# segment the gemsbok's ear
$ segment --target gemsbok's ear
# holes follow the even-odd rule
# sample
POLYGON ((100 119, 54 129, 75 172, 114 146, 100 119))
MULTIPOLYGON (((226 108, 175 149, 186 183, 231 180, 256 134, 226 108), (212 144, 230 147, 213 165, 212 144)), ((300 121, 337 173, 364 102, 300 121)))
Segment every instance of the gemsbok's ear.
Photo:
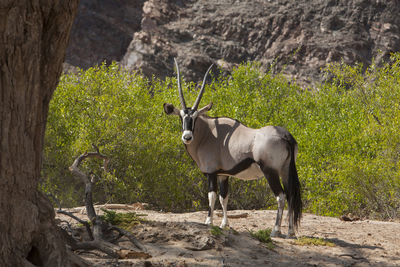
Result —
POLYGON ((175 108, 173 104, 168 103, 164 103, 163 106, 164 110, 167 115, 179 115, 180 113, 179 109, 175 108))
POLYGON ((211 103, 207 105, 199 110, 198 111, 199 115, 200 115, 209 111, 212 107, 213 103, 211 101, 211 103))

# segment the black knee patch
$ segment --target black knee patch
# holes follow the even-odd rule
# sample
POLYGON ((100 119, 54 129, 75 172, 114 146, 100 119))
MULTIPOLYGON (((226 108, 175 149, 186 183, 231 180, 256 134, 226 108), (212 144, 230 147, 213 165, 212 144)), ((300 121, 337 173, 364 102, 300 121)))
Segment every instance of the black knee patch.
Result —
POLYGON ((228 193, 229 184, 228 181, 228 176, 227 178, 219 180, 220 192, 220 196, 225 199, 227 197, 228 193))
POLYGON ((217 192, 217 175, 213 174, 206 174, 206 175, 208 178, 208 192, 213 192, 211 191, 217 192))

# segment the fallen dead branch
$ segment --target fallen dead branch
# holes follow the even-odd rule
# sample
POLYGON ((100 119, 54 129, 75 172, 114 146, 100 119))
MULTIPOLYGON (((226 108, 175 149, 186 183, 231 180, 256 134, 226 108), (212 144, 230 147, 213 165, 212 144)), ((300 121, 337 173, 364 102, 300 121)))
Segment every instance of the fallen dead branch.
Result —
POLYGON ((350 257, 355 260, 360 260, 369 262, 368 259, 365 258, 365 257, 349 254, 340 254, 339 257, 350 257))
POLYGON ((349 214, 347 215, 343 215, 339 217, 340 220, 348 222, 356 221, 360 220, 360 217, 356 216, 351 215, 353 214, 349 214))
MULTIPOLYGON (((144 203, 135 203, 131 204, 108 204, 94 205, 94 208, 97 210, 105 209, 114 210, 133 210, 131 211, 145 210, 148 204, 144 203)), ((81 212, 84 210, 86 210, 86 207, 82 206, 83 207, 76 207, 72 209, 70 209, 73 213, 77 212, 81 212)))
MULTIPOLYGON (((246 218, 248 217, 248 213, 243 213, 239 214, 228 214, 228 218, 236 219, 241 218, 246 218)), ((219 217, 221 217, 224 215, 221 213, 217 213, 218 218, 219 217)))
MULTIPOLYGON (((152 256, 145 252, 146 248, 129 232, 105 221, 99 216, 96 213, 94 206, 93 207, 92 192, 93 188, 98 178, 92 173, 88 175, 79 169, 79 165, 87 158, 98 158, 103 160, 103 167, 104 171, 107 171, 107 165, 109 161, 108 157, 100 153, 98 148, 94 145, 92 145, 96 152, 86 152, 78 157, 74 162, 69 169, 75 176, 80 178, 85 185, 85 207, 87 215, 92 225, 87 221, 81 219, 69 212, 59 209, 57 213, 63 214, 72 218, 85 226, 87 232, 90 240, 82 241, 77 240, 71 235, 69 235, 67 231, 62 231, 65 239, 73 251, 78 250, 90 251, 91 250, 99 250, 113 258, 142 258, 146 259, 152 256), (123 248, 113 243, 124 236, 138 249, 142 251, 140 252, 123 248), (113 232, 118 232, 117 236, 113 235, 113 232)), ((121 208, 123 205, 119 205, 121 208)))
POLYGON ((135 203, 133 204, 111 204, 97 205, 98 207, 103 208, 110 209, 127 210, 144 210, 146 205, 146 204, 139 203, 135 203))

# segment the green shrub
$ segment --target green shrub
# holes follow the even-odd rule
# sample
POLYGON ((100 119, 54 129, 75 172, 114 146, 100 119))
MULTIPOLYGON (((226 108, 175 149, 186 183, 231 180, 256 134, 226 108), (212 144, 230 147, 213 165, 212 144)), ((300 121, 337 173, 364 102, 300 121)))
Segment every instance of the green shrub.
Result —
MULTIPOLYGON (((279 125, 289 130, 298 141, 299 151, 296 163, 302 187, 305 210, 322 215, 336 216, 347 213, 385 218, 398 217, 400 208, 400 135, 398 130, 400 119, 400 54, 394 54, 391 61, 379 67, 373 64, 363 72, 364 67, 339 64, 326 67, 331 80, 313 89, 302 89, 279 74, 263 73, 257 63, 243 64, 236 68, 229 77, 218 75, 206 89, 201 106, 213 101, 213 109, 209 112, 211 116, 228 116, 239 120, 247 126, 256 128, 268 125, 279 125)), ((91 150, 91 143, 96 144, 111 160, 109 167, 112 171, 106 175, 101 171, 101 162, 84 162, 82 168, 87 171, 92 170, 103 177, 94 190, 94 197, 96 202, 146 202, 155 208, 173 211, 204 210, 208 205, 206 190, 207 181, 187 154, 180 140, 180 119, 164 115, 163 106, 164 101, 180 106, 176 78, 168 78, 164 81, 147 79, 138 74, 121 70, 116 64, 98 66, 73 74, 63 75, 50 105, 45 141, 41 189, 61 199, 63 206, 81 205, 83 194, 83 185, 70 174, 68 167, 79 154, 91 150)), ((266 179, 246 181, 231 178, 229 209, 251 209, 276 208, 276 201, 270 190, 266 179)), ((191 106, 198 94, 194 83, 182 83, 186 100, 191 106)))

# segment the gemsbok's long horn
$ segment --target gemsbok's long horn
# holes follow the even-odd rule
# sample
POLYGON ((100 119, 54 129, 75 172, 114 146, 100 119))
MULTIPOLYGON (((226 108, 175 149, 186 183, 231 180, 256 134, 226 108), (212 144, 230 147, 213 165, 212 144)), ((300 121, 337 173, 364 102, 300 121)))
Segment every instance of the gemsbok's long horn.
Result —
POLYGON ((205 89, 205 85, 208 74, 213 66, 213 63, 208 69, 204 76, 204 77, 201 89, 200 90, 199 94, 192 108, 192 110, 197 110, 198 106, 200 102, 205 89))
POLYGON ((181 84, 180 72, 178 64, 176 58, 174 58, 175 63, 176 67, 177 74, 178 86, 180 100, 182 108, 182 109, 186 109, 186 105, 185 100, 184 98, 182 89, 181 84))

